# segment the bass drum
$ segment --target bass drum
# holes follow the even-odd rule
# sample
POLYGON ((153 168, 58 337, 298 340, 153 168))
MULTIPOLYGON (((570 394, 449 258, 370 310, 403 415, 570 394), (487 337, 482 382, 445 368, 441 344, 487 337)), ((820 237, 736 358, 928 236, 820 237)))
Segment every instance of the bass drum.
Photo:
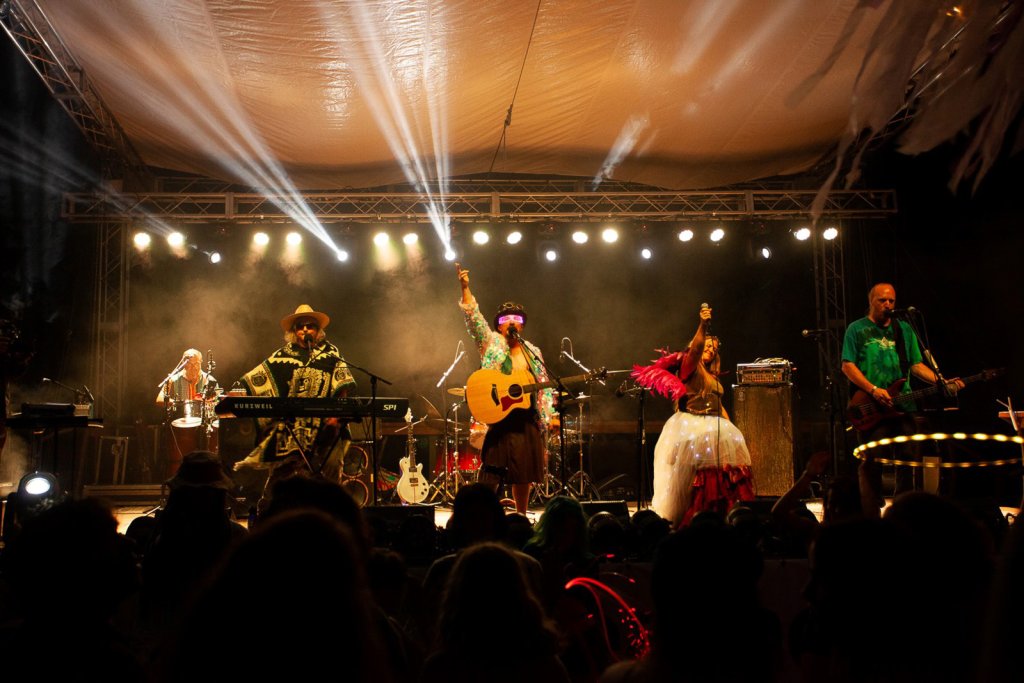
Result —
POLYGON ((175 475, 185 455, 196 450, 207 450, 216 454, 218 450, 219 425, 216 421, 210 425, 209 431, 201 422, 192 426, 179 426, 176 419, 171 424, 167 431, 168 444, 166 450, 168 457, 165 478, 169 479, 175 475))
POLYGON ((367 450, 362 445, 350 444, 344 456, 339 476, 339 482, 360 507, 364 507, 370 503, 371 499, 369 486, 372 480, 370 457, 367 450))
POLYGON ((482 450, 485 438, 489 427, 486 423, 478 422, 476 420, 472 420, 470 427, 470 433, 468 441, 470 447, 478 452, 482 450))

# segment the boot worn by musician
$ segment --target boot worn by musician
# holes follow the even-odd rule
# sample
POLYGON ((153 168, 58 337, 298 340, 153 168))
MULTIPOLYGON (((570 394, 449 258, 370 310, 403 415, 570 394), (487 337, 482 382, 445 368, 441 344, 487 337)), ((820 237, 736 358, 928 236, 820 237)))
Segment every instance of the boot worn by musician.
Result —
MULTIPOLYGON (((540 481, 543 477, 545 433, 552 425, 554 399, 552 389, 540 389, 531 400, 530 393, 499 397, 502 403, 507 403, 506 409, 487 417, 473 415, 478 420, 490 424, 481 449, 481 467, 478 480, 497 490, 506 484, 510 484, 517 512, 526 514, 531 483, 540 481)), ((460 305, 465 316, 468 332, 475 342, 481 357, 481 368, 517 378, 513 386, 547 383, 548 379, 540 349, 521 337, 527 318, 525 307, 513 302, 502 303, 492 321, 493 329, 483 316, 469 286, 469 272, 456 263, 462 296, 460 305)), ((467 384, 467 400, 472 411, 474 403, 469 395, 471 387, 467 384)))
MULTIPOLYGON (((866 316, 851 323, 845 332, 842 355, 842 371, 852 384, 848 414, 862 444, 885 437, 918 433, 924 425, 924 415, 917 413, 910 386, 910 376, 934 386, 940 379, 925 362, 917 337, 912 326, 895 316, 896 293, 892 284, 881 282, 872 287, 868 295, 869 310, 866 316)), ((897 467, 896 494, 913 488, 913 473, 911 467, 897 467)), ((907 449, 895 454, 897 460, 919 459, 919 447, 908 445, 907 449)), ((954 395, 965 383, 956 378, 945 382, 944 391, 954 395)), ((870 475, 877 491, 882 491, 880 466, 874 463, 870 475)))
MULTIPOLYGON (((247 395, 303 398, 344 397, 355 387, 355 380, 336 346, 326 339, 325 329, 330 323, 329 316, 303 303, 280 321, 286 344, 238 380, 247 395)), ((245 468, 270 466, 273 471, 265 491, 272 489, 273 481, 291 472, 306 472, 337 481, 342 458, 350 440, 347 427, 336 418, 297 417, 287 420, 260 419, 262 439, 249 456, 235 465, 236 471, 245 468)))

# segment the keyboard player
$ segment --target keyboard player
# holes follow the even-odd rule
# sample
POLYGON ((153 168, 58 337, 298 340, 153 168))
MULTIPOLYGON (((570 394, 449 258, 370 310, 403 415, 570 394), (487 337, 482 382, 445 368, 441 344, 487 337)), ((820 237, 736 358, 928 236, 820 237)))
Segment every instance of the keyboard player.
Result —
MULTIPOLYGON (((260 397, 333 398, 346 396, 355 386, 355 380, 335 345, 326 339, 325 330, 330 322, 329 316, 303 303, 280 321, 286 344, 238 380, 247 395, 260 397)), ((271 489, 277 480, 297 473, 324 477, 336 482, 350 438, 347 427, 339 418, 296 417, 287 419, 259 419, 262 439, 249 456, 235 464, 236 471, 248 468, 270 467, 271 471, 260 506, 265 506, 271 489)))

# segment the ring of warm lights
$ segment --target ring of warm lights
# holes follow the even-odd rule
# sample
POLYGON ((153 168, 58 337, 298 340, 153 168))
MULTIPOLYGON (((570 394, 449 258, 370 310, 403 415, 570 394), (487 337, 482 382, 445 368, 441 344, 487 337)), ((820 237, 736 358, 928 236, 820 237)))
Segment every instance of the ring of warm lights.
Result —
MULTIPOLYGON (((1001 434, 988 434, 980 433, 970 434, 959 432, 950 434, 940 433, 907 435, 884 438, 862 444, 853 450, 853 455, 859 459, 864 459, 864 452, 889 445, 913 442, 953 440, 960 441, 991 441, 1024 445, 1024 438, 1017 436, 1009 436, 1001 434)), ((938 462, 922 462, 889 458, 874 458, 874 462, 899 466, 950 469, 978 467, 987 467, 1017 464, 1021 462, 1021 457, 982 461, 938 462)))

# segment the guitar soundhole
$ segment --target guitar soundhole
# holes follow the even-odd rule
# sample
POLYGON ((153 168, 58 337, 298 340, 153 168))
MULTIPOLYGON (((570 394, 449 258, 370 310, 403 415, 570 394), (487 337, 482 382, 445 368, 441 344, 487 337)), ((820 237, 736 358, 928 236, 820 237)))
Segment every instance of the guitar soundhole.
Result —
POLYGON ((508 393, 509 397, 516 399, 520 398, 523 393, 522 386, 515 384, 509 386, 508 393))

